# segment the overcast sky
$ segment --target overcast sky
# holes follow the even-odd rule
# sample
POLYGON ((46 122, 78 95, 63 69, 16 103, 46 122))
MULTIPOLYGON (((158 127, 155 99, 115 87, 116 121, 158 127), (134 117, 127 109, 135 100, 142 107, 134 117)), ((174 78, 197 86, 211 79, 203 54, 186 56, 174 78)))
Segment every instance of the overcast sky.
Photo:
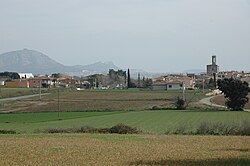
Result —
POLYGON ((250 0, 0 0, 0 53, 26 48, 39 51, 44 53, 53 59, 65 65, 83 65, 93 63, 99 61, 112 61, 118 66, 125 68, 132 68, 143 69, 154 72, 180 72, 187 69, 205 69, 205 65, 210 64, 212 55, 216 54, 218 63, 223 70, 245 70, 250 71, 250 0))

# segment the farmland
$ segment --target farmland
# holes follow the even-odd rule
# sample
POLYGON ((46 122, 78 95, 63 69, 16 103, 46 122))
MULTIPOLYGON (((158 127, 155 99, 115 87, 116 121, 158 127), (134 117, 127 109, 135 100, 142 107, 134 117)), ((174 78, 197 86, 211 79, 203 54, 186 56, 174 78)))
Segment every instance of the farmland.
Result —
MULTIPOLYGON (((134 110, 139 110, 152 109, 153 107, 160 108, 165 108, 165 109, 173 107, 173 104, 176 100, 177 96, 182 96, 182 91, 172 91, 170 92, 166 91, 132 90, 93 90, 79 91, 68 89, 60 89, 58 98, 58 91, 59 90, 55 89, 48 90, 49 95, 43 96, 41 101, 38 97, 30 99, 12 102, 7 102, 1 103, 0 112, 41 112, 56 111, 60 108, 60 111, 97 111, 117 110, 121 111, 134 110)), ((186 97, 188 100, 197 101, 205 95, 199 91, 186 91, 186 97)))
POLYGON ((205 111, 199 111, 187 110, 183 111, 171 110, 156 110, 152 111, 122 111, 102 112, 63 112, 59 112, 36 113, 20 113, 4 114, 0 114, 0 122, 1 126, 0 129, 10 129, 15 130, 22 133, 31 133, 38 129, 57 128, 82 127, 80 126, 105 127, 110 127, 115 125, 121 123, 134 127, 137 127, 145 133, 158 134, 163 134, 169 129, 175 129, 181 125, 186 126, 188 130, 192 130, 196 129, 199 124, 204 121, 209 122, 222 122, 228 124, 236 122, 250 121, 250 114, 247 112, 216 111, 209 110, 205 111))
POLYGON ((234 165, 249 165, 250 140, 249 137, 225 136, 194 136, 140 135, 124 135, 88 134, 26 134, 24 135, 0 135, 0 157, 1 155, 0 165, 85 165, 223 165, 227 166, 234 165))
MULTIPOLYGON (((187 110, 171 110, 175 101, 177 96, 182 96, 182 92, 178 91, 166 92, 157 91, 121 90, 102 91, 98 90, 81 91, 67 90, 60 89, 59 98, 57 89, 50 89, 49 95, 43 96, 41 100, 37 97, 15 101, 2 102, 0 109, 0 130, 14 130, 19 134, 0 134, 0 165, 110 165, 249 165, 250 140, 249 136, 245 136, 177 135, 165 134, 171 130, 174 131, 179 128, 185 129, 191 131, 195 131, 202 122, 230 124, 248 122, 250 121, 250 112, 239 112, 220 110, 215 110, 206 106, 195 105, 198 100, 204 97, 203 93, 192 91, 187 91, 186 98, 191 101, 190 105, 187 110), (135 127, 143 132, 142 134, 130 134, 126 135, 110 134, 98 134, 94 133, 90 134, 77 133, 49 134, 44 131, 51 128, 56 129, 79 128, 77 127, 87 126, 99 128, 108 128, 121 123, 133 127, 135 127)), ((13 96, 17 95, 13 92, 13 96)))
MULTIPOLYGON (((37 88, 0 88, 0 98, 7 98, 21 96, 35 94, 39 93, 39 89, 37 88)), ((44 92, 48 90, 47 89, 43 89, 44 92)))
MULTIPOLYGON (((196 109, 182 111, 178 110, 167 110, 172 108, 177 96, 182 96, 182 91, 140 91, 135 89, 129 90, 114 90, 104 91, 98 90, 76 91, 69 89, 61 89, 58 97, 58 93, 57 89, 49 89, 49 95, 43 96, 41 102, 38 97, 17 101, 3 102, 0 111, 3 112, 12 112, 11 114, 5 113, 0 114, 0 129, 10 129, 22 133, 31 133, 38 129, 55 128, 63 128, 87 126, 96 127, 110 127, 122 123, 140 129, 145 133, 156 134, 163 134, 168 130, 173 130, 181 126, 181 125, 191 131, 196 129, 201 122, 210 122, 214 123, 221 122, 226 124, 237 123, 250 120, 250 114, 246 112, 236 112, 212 110, 211 108, 203 109, 203 107, 196 109)), ((187 91, 186 98, 194 103, 205 96, 202 93, 194 91, 187 91)))

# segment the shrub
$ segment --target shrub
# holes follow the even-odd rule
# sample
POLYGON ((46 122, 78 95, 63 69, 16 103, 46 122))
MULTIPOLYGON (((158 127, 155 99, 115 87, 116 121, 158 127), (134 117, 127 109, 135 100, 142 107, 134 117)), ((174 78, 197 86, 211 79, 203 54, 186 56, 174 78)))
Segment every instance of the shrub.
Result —
MULTIPOLYGON (((110 128, 96 128, 88 126, 84 126, 79 128, 68 128, 64 129, 60 128, 50 128, 42 131, 42 132, 49 133, 109 133, 126 134, 134 134, 141 133, 141 131, 136 128, 131 127, 123 124, 119 124, 110 128)), ((41 132, 40 130, 36 130, 36 132, 41 132)))
POLYGON ((75 130, 75 132, 80 133, 97 133, 98 132, 97 128, 92 127, 88 126, 82 126, 84 127, 80 127, 80 128, 75 130))
POLYGON ((197 129, 195 134, 208 135, 250 135, 250 122, 246 120, 241 123, 234 123, 227 125, 220 122, 217 123, 201 122, 197 129))
POLYGON ((207 122, 201 122, 198 127, 196 131, 196 134, 205 134, 203 135, 208 134, 212 133, 211 132, 210 129, 211 131, 210 126, 212 125, 207 122))
POLYGON ((246 121, 243 121, 240 125, 240 127, 238 131, 238 135, 242 135, 249 136, 250 134, 250 121, 244 120, 246 121))
POLYGON ((176 103, 176 107, 178 110, 182 110, 186 109, 185 102, 185 100, 181 99, 178 95, 176 103))
POLYGON ((123 124, 119 124, 110 128, 110 133, 126 134, 133 134, 140 133, 140 131, 136 128, 131 127, 123 124))
POLYGON ((250 121, 245 120, 240 123, 235 123, 227 124, 220 122, 213 123, 204 121, 205 122, 201 122, 195 130, 192 130, 191 127, 186 124, 181 124, 173 131, 172 131, 169 129, 168 128, 165 134, 181 134, 186 135, 184 134, 189 134, 194 135, 192 134, 199 135, 234 135, 249 136, 250 134, 250 121))
POLYGON ((186 135, 187 134, 191 134, 190 127, 187 123, 182 123, 178 125, 176 129, 173 133, 174 134, 182 134, 186 135))
POLYGON ((12 130, 0 130, 0 134, 16 134, 16 131, 12 130))
POLYGON ((43 131, 46 133, 70 133, 70 129, 54 128, 50 128, 43 131))

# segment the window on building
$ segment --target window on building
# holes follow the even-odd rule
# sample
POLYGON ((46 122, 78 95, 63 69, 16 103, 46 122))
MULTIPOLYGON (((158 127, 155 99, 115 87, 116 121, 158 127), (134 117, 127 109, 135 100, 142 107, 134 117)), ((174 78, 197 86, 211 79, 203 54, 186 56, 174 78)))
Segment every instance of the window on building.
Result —
POLYGON ((169 88, 172 88, 172 85, 168 85, 169 88))

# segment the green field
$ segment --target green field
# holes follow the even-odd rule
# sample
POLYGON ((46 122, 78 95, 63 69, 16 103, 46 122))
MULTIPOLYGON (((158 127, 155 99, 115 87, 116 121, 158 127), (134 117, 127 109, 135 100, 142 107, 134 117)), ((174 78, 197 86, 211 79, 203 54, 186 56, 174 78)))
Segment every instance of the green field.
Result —
POLYGON ((204 121, 209 122, 221 122, 227 124, 237 122, 250 121, 250 113, 246 112, 217 111, 197 111, 187 110, 183 111, 171 110, 162 110, 158 111, 130 111, 126 112, 122 111, 104 112, 60 112, 58 117, 58 112, 36 113, 20 113, 4 114, 0 114, 0 129, 11 129, 22 133, 26 132, 29 133, 33 132, 38 129, 59 128, 65 128, 86 126, 97 127, 111 127, 117 124, 122 123, 134 127, 136 127, 141 130, 145 133, 153 133, 161 134, 165 133, 169 129, 175 129, 181 125, 185 125, 187 127, 191 130, 196 129, 199 124, 204 121))
MULTIPOLYGON (((13 130, 23 133, 31 133, 39 129, 58 128, 71 128, 84 126, 99 127, 97 128, 110 127, 122 123, 139 129, 146 133, 153 133, 162 134, 170 130, 174 130, 183 126, 191 131, 195 130, 201 122, 210 122, 214 123, 221 122, 227 124, 236 123, 240 123, 244 121, 250 121, 250 114, 247 112, 241 112, 219 111, 208 109, 205 110, 200 108, 192 110, 179 111, 177 110, 168 110, 168 108, 172 108, 177 96, 182 96, 182 91, 155 91, 134 89, 124 90, 92 90, 76 91, 72 89, 60 89, 59 94, 59 103, 58 100, 58 93, 57 89, 49 89, 49 95, 43 96, 40 102, 37 97, 18 101, 3 102, 0 109, 0 112, 13 112, 0 114, 0 129, 13 130), (156 108, 163 108, 163 110, 149 110, 156 107, 156 108)), ((205 96, 199 91, 186 91, 186 98, 194 103, 205 96)))

